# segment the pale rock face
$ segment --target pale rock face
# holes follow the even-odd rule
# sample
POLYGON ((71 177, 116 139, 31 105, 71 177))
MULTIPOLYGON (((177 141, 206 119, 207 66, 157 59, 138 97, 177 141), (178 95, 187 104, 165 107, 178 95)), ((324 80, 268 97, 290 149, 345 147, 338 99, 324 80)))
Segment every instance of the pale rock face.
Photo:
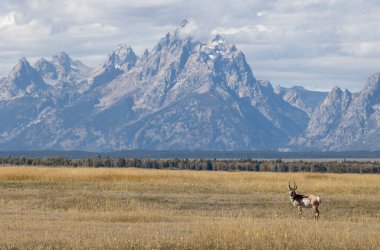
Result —
POLYGON ((22 97, 26 95, 37 95, 41 92, 46 91, 48 87, 44 82, 42 78, 38 73, 29 63, 25 58, 21 58, 9 74, 7 78, 2 78, 0 86, 0 100, 8 100, 17 98, 22 97))
POLYGON ((99 87, 106 83, 110 82, 123 73, 128 71, 135 66, 136 62, 137 62, 138 58, 130 46, 125 44, 119 44, 117 48, 108 55, 108 57, 102 65, 91 72, 90 77, 88 77, 88 81, 89 81, 92 88, 99 87))
POLYGON ((68 83, 73 83, 81 80, 86 77, 89 73, 91 69, 79 61, 77 60, 73 60, 64 52, 62 52, 57 55, 54 55, 51 61, 47 61, 46 59, 42 58, 35 63, 34 67, 47 83, 53 86, 56 85, 62 85, 63 82, 68 83))
POLYGON ((43 58, 39 59, 34 66, 40 75, 46 78, 47 79, 56 80, 58 79, 58 75, 57 70, 55 66, 52 62, 50 62, 43 58))
POLYGON ((284 101, 288 102, 291 105, 297 108, 302 110, 310 116, 314 110, 320 103, 328 94, 327 92, 313 91, 307 90, 300 86, 296 86, 289 88, 285 88, 280 86, 276 86, 274 90, 276 94, 282 97, 284 101))
POLYGON ((11 71, 7 78, 3 78, 0 82, 0 145, 8 144, 10 148, 24 148, 27 138, 24 138, 23 143, 18 143, 14 138, 23 138, 22 136, 23 132, 28 131, 28 125, 35 116, 44 108, 52 104, 52 99, 49 97, 52 90, 50 86, 45 83, 39 73, 29 63, 25 58, 21 58, 18 63, 11 71))
POLYGON ((268 149, 335 149, 373 146, 380 134, 379 75, 373 75, 369 80, 367 87, 357 95, 335 88, 331 93, 315 92, 296 87, 288 89, 278 87, 274 89, 269 81, 256 80, 242 52, 218 34, 206 44, 192 39, 188 21, 183 21, 177 29, 161 38, 151 51, 147 50, 138 58, 129 45, 120 45, 110 53, 102 65, 93 69, 71 58, 63 52, 53 57, 51 61, 40 59, 33 67, 23 58, 7 77, 0 79, 0 147, 4 150, 27 150, 48 149, 102 151, 133 149, 168 149, 173 150, 188 149, 239 150, 268 149))
POLYGON ((51 61, 42 58, 35 63, 34 67, 43 79, 44 82, 52 87, 50 91, 50 97, 62 105, 68 102, 72 103, 91 87, 88 79, 87 79, 92 69, 85 65, 80 61, 71 59, 64 51, 56 55, 53 56, 51 61))
POLYGON ((305 143, 307 147, 311 147, 320 143, 324 144, 326 139, 331 139, 334 128, 339 125, 345 113, 349 107, 351 103, 352 99, 352 94, 347 90, 343 92, 339 87, 335 87, 329 94, 314 110, 311 115, 311 118, 302 138, 299 139, 299 143, 305 143))
POLYGON ((123 68, 127 70, 128 70, 135 66, 136 62, 138 58, 130 46, 122 44, 119 44, 116 50, 111 53, 107 62, 105 63, 108 65, 112 65, 116 68, 118 69, 123 68))
POLYGON ((353 95, 348 90, 342 91, 338 88, 334 88, 326 98, 315 110, 312 114, 308 127, 302 135, 297 139, 293 141, 296 144, 310 148, 326 150, 377 150, 380 148, 377 142, 380 134, 380 119, 379 106, 380 102, 379 87, 380 82, 379 79, 380 74, 377 73, 370 76, 364 89, 357 94, 353 95))

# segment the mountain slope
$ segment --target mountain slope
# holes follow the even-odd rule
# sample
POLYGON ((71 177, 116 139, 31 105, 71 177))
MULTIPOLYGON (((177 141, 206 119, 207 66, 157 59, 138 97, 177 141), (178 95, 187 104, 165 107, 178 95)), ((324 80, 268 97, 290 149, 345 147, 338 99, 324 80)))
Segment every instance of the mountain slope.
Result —
POLYGON ((51 87, 43 81, 42 77, 39 74, 29 63, 25 58, 22 58, 12 70, 8 76, 0 81, 0 145, 8 145, 4 148, 16 149, 27 148, 26 146, 28 139, 21 136, 24 131, 27 131, 39 114, 54 104, 50 96, 51 87), (17 143, 14 139, 20 138, 21 142, 17 143))
POLYGON ((338 88, 335 88, 329 95, 316 109, 311 116, 308 127, 300 138, 298 138, 296 144, 317 149, 330 150, 379 150, 380 148, 377 142, 380 134, 380 78, 380 72, 370 76, 364 89, 354 96, 347 90, 343 92, 338 88))
POLYGON ((303 150, 307 149, 328 150, 359 149, 380 149, 376 142, 380 135, 380 88, 379 73, 370 77, 366 86, 360 93, 355 94, 335 88, 329 93, 309 91, 299 87, 274 89, 269 81, 256 80, 243 52, 238 49, 219 34, 206 43, 195 40, 187 34, 187 24, 185 20, 178 28, 162 37, 153 49, 138 57, 129 45, 120 45, 108 55, 103 64, 93 69, 61 52, 50 60, 41 59, 32 67, 23 57, 6 78, 0 79, 0 147, 4 150, 38 150, 43 149, 105 151, 132 149, 199 149, 216 150, 289 149, 303 150))
POLYGON ((161 39, 151 52, 137 60, 136 64, 110 82, 88 94, 75 105, 64 110, 63 113, 69 114, 76 110, 86 110, 91 116, 76 118, 80 122, 71 125, 72 129, 64 135, 64 143, 56 146, 67 148, 83 147, 87 149, 97 149, 108 150, 138 148, 157 149, 225 149, 270 148, 285 145, 290 138, 287 129, 302 121, 301 126, 306 126, 307 115, 292 107, 275 95, 272 88, 267 89, 256 81, 245 59, 244 54, 218 35, 206 44, 179 35, 186 23, 161 39), (297 118, 283 121, 282 117, 277 118, 276 114, 285 114, 292 111, 299 114, 297 118), (263 108, 272 105, 269 100, 274 98, 278 112, 271 114, 263 108), (78 140, 76 131, 82 131, 85 135, 78 140), (288 108, 287 112, 283 112, 284 107, 288 108))
POLYGON ((185 31, 187 23, 185 20, 174 32, 166 34, 150 52, 145 51, 143 56, 137 57, 129 46, 121 45, 114 51, 110 53, 104 64, 93 70, 79 64, 64 53, 54 56, 52 61, 40 60, 36 65, 37 71, 53 90, 49 94, 55 104, 31 117, 27 129, 22 129, 18 137, 12 137, 12 144, 3 144, 4 147, 12 147, 18 143, 25 148, 33 147, 40 149, 73 149, 94 150, 147 149, 274 149, 286 146, 291 139, 306 127, 308 118, 304 112, 290 105, 274 93, 271 83, 256 80, 242 52, 218 34, 207 43, 193 40, 185 31), (59 98, 68 94, 70 98, 59 98), (23 138, 29 139, 23 143, 23 138))
POLYGON ((317 91, 311 91, 299 86, 295 86, 290 88, 285 88, 280 86, 276 86, 274 90, 276 94, 280 96, 283 100, 287 102, 291 105, 306 112, 310 116, 319 103, 324 100, 329 93, 317 91))
POLYGON ((101 86, 103 84, 111 81, 124 72, 128 71, 135 66, 136 62, 137 62, 138 58, 130 46, 123 44, 119 44, 117 48, 109 54, 107 60, 99 67, 94 70, 89 78, 89 82, 90 81, 93 88, 101 86))
POLYGON ((48 86, 43 80, 39 73, 33 68, 25 58, 21 58, 11 71, 7 78, 3 78, 0 82, 0 100, 10 100, 19 98, 30 95, 37 95, 42 92, 47 90, 48 86))

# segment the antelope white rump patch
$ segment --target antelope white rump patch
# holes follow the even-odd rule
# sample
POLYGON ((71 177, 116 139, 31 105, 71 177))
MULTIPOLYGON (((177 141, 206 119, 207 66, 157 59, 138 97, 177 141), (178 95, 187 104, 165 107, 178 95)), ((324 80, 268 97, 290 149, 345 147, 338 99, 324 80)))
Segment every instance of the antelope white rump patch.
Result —
POLYGON ((320 205, 322 203, 322 199, 318 196, 317 195, 317 200, 320 205))

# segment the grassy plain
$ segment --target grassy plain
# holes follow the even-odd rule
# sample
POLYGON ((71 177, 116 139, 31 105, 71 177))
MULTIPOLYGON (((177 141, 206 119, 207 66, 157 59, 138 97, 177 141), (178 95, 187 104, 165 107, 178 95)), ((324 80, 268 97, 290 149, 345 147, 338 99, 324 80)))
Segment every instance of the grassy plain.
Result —
POLYGON ((58 168, 27 167, 1 167, 0 175, 0 249, 168 249, 380 249, 380 175, 293 173, 224 172, 128 169, 58 168), (289 180, 296 181, 300 192, 320 195, 322 199, 320 221, 314 221, 312 210, 304 209, 304 219, 296 220, 296 209, 291 206, 286 188, 289 180))

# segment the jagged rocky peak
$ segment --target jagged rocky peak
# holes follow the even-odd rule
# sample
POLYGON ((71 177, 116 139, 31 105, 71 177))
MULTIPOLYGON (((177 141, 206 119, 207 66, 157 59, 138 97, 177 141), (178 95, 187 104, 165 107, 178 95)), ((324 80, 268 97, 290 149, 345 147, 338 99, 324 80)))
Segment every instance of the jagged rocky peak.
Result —
POLYGON ((237 51, 235 45, 231 45, 224 37, 219 34, 218 34, 206 44, 205 49, 207 51, 210 53, 223 54, 225 55, 231 52, 233 52, 237 51))
POLYGON ((375 73, 371 75, 367 80, 366 86, 364 88, 360 93, 363 98, 368 98, 373 99, 371 98, 376 97, 376 99, 380 99, 380 73, 375 73))
POLYGON ((280 95, 281 95, 288 89, 286 88, 285 88, 279 85, 275 86, 274 90, 275 94, 280 95))
POLYGON ((50 79, 57 79, 57 74, 55 66, 50 62, 43 58, 41 58, 36 62, 34 66, 39 74, 44 77, 46 77, 50 79))
POLYGON ((198 41, 193 40, 193 29, 194 28, 189 25, 190 24, 187 20, 183 20, 177 28, 172 32, 168 32, 164 37, 160 39, 156 46, 154 47, 153 52, 157 53, 164 49, 164 48, 168 48, 173 50, 184 47, 185 46, 190 47, 194 47, 194 45, 201 43, 198 41))
POLYGON ((31 67, 29 63, 25 57, 23 57, 19 59, 18 62, 13 68, 11 72, 11 74, 20 72, 24 70, 28 70, 31 67))
POLYGON ((65 63, 66 62, 71 62, 72 60, 70 56, 65 52, 61 51, 63 52, 61 52, 57 55, 55 55, 53 56, 53 60, 56 59, 61 62, 65 63))
POLYGON ((15 66, 20 65, 30 65, 26 58, 25 57, 21 57, 19 60, 17 65, 15 66))
POLYGON ((349 97, 352 95, 351 92, 346 89, 344 91, 340 88, 336 86, 332 90, 327 96, 325 101, 331 102, 335 102, 342 99, 349 97))
POLYGON ((329 92, 314 91, 308 90, 300 86, 295 86, 288 88, 277 86, 273 91, 285 101, 293 106, 298 108, 302 110, 311 116, 312 112, 317 108, 320 103, 324 101, 327 96, 328 96, 329 92))
POLYGON ((230 44, 229 43, 224 37, 219 34, 216 34, 214 38, 211 41, 213 47, 221 49, 230 48, 231 48, 230 44))
POLYGON ((150 53, 149 53, 148 49, 145 49, 141 58, 142 60, 146 60, 148 57, 150 53))
POLYGON ((306 90, 304 87, 300 86, 294 86, 289 88, 283 87, 279 85, 278 85, 274 88, 274 92, 278 95, 283 95, 287 93, 292 92, 296 94, 306 92, 314 92, 312 91, 306 90))
POLYGON ((105 62, 99 67, 95 69, 92 73, 92 80, 89 81, 92 82, 92 87, 98 87, 103 84, 111 81, 124 72, 127 72, 136 65, 138 58, 131 47, 126 44, 119 44, 116 49, 111 52, 105 62))
POLYGON ((52 64, 44 58, 40 58, 35 64, 34 66, 35 68, 48 64, 52 64))
POLYGON ((191 27, 190 23, 188 20, 184 19, 177 27, 172 34, 168 33, 169 37, 172 39, 182 40, 191 39, 192 37, 193 27, 191 27))
POLYGON ((73 61, 65 52, 61 52, 57 55, 54 55, 52 59, 52 63, 54 66, 57 76, 56 78, 62 79, 67 77, 70 73, 72 71, 72 67, 73 61))
POLYGON ((43 58, 39 59, 34 65, 37 71, 49 85, 55 85, 59 82, 63 83, 64 82, 74 82, 78 80, 87 76, 91 69, 78 60, 73 60, 68 54, 64 52, 60 52, 59 54, 53 56, 51 62, 43 58))
POLYGON ((331 90, 323 102, 325 106, 326 105, 332 105, 332 104, 336 103, 341 100, 343 95, 343 91, 338 87, 336 86, 331 90))
POLYGON ((112 65, 116 68, 124 68, 129 70, 130 69, 135 65, 138 58, 131 47, 129 45, 125 44, 119 44, 115 50, 110 54, 108 60, 106 64, 111 65, 112 65))
POLYGON ((66 71, 70 71, 73 69, 77 71, 85 71, 91 69, 86 65, 81 62, 82 61, 77 60, 73 60, 68 54, 64 52, 60 52, 58 55, 54 55, 52 59, 52 63, 57 66, 59 67, 57 68, 63 67, 66 71))
POLYGON ((246 62, 244 53, 242 51, 238 50, 234 44, 230 44, 227 39, 220 35, 221 34, 216 34, 214 37, 205 44, 202 44, 201 49, 201 51, 205 53, 211 59, 223 58, 228 59, 235 58, 237 63, 241 66, 248 66, 246 62))
POLYGON ((183 19, 177 29, 183 28, 187 26, 189 23, 190 22, 186 19, 183 19))
POLYGON ((63 67, 65 71, 70 71, 72 62, 73 61, 65 52, 61 52, 57 55, 54 55, 53 58, 53 63, 57 65, 59 65, 63 67))
POLYGON ((225 71, 229 66, 232 71, 234 67, 238 70, 237 75, 238 73, 240 79, 246 78, 247 82, 253 83, 257 80, 254 79, 252 70, 248 64, 245 57, 244 53, 236 48, 235 45, 231 45, 225 38, 218 34, 206 44, 201 47, 201 53, 206 61, 210 60, 216 65, 222 67, 225 71))
POLYGON ((367 83, 365 89, 371 89, 378 88, 378 87, 380 83, 380 73, 376 73, 372 74, 367 80, 367 83))
POLYGON ((345 97, 346 96, 352 96, 352 93, 347 89, 345 89, 343 93, 345 97))
POLYGON ((261 87, 268 88, 273 90, 273 88, 271 82, 268 80, 257 80, 257 82, 261 87))
POLYGON ((335 86, 330 93, 329 96, 333 98, 338 97, 340 97, 343 93, 343 91, 337 86, 335 86))
POLYGON ((176 36, 180 36, 177 38, 179 38, 183 35, 185 35, 180 33, 183 32, 187 27, 188 29, 189 23, 190 22, 186 19, 183 19, 185 20, 181 20, 183 21, 178 25, 173 34, 176 36))
POLYGON ((44 85, 43 81, 41 77, 36 70, 29 63, 23 56, 13 68, 8 76, 8 79, 19 88, 25 90, 32 84, 36 86, 33 87, 41 86, 44 85))
POLYGON ((339 110, 342 111, 342 112, 347 109, 350 104, 352 100, 352 95, 346 88, 343 92, 339 87, 334 87, 330 93, 327 96, 321 103, 318 108, 319 111, 325 109, 329 112, 330 107, 339 107, 338 111, 339 110))
POLYGON ((27 77, 34 73, 34 70, 26 59, 26 58, 23 57, 19 59, 18 63, 14 66, 9 75, 10 80, 11 79, 15 79, 18 78, 27 77))

